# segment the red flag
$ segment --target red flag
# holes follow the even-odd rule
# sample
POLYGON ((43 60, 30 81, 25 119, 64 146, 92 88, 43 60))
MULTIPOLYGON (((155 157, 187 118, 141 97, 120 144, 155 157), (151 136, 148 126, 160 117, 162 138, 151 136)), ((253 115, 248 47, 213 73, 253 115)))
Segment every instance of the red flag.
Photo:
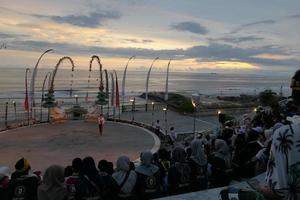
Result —
POLYGON ((116 90, 116 97, 115 95, 116 99, 115 102, 116 100, 115 104, 116 102, 116 107, 120 107, 119 91, 118 83, 118 79, 116 71, 114 71, 115 73, 115 78, 116 84, 115 88, 116 86, 115 92, 116 90))
POLYGON ((28 112, 29 110, 29 103, 28 98, 28 94, 26 91, 26 94, 24 102, 24 110, 28 112))
POLYGON ((25 95, 24 106, 24 110, 28 112, 29 112, 29 105, 28 92, 27 77, 27 72, 30 70, 26 69, 25 82, 25 95))

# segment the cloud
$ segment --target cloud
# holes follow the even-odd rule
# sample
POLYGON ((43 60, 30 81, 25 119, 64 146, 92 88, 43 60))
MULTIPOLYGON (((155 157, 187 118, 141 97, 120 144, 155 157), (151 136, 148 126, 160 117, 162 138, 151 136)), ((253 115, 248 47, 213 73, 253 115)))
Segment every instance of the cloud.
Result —
POLYGON ((265 38, 254 36, 242 36, 240 37, 225 37, 213 39, 208 39, 213 42, 218 41, 228 42, 231 43, 235 43, 250 42, 262 40, 265 38))
POLYGON ((230 34, 234 34, 246 28, 254 26, 265 25, 269 25, 273 24, 277 22, 276 20, 260 20, 262 21, 250 22, 252 23, 243 24, 238 27, 229 33, 230 34))
POLYGON ((132 39, 128 38, 129 39, 124 39, 124 41, 134 43, 152 43, 155 41, 148 39, 144 39, 140 40, 136 39, 132 39))
POLYGON ((102 11, 97 12, 92 12, 87 15, 75 15, 57 16, 37 15, 32 15, 39 18, 47 18, 52 20, 58 23, 65 23, 81 27, 85 27, 94 28, 103 25, 102 23, 107 20, 110 19, 119 19, 121 16, 119 12, 107 11, 102 11))
POLYGON ((0 32, 0 39, 17 39, 21 37, 25 37, 28 35, 22 34, 13 34, 0 32))
POLYGON ((300 18, 300 14, 296 14, 294 15, 289 15, 288 18, 300 18))
POLYGON ((263 21, 258 21, 242 25, 242 27, 246 27, 260 25, 273 24, 277 22, 274 20, 261 20, 263 21))
POLYGON ((208 32, 207 28, 198 23, 186 21, 187 22, 182 22, 174 24, 171 25, 171 29, 172 29, 179 31, 185 31, 197 34, 204 35, 208 33, 208 32))
POLYGON ((48 48, 53 48, 58 53, 65 55, 67 51, 68 55, 77 55, 79 54, 84 55, 99 54, 111 57, 128 57, 135 55, 140 58, 152 59, 158 56, 162 59, 166 59, 173 58, 181 60, 184 59, 194 59, 200 62, 207 61, 207 62, 214 61, 212 62, 223 61, 231 61, 249 63, 264 66, 271 66, 298 67, 300 60, 295 58, 287 59, 272 59, 272 56, 266 57, 262 57, 256 56, 261 54, 278 55, 289 55, 283 48, 276 46, 265 46, 253 48, 240 48, 229 45, 216 43, 211 43, 207 46, 196 46, 186 49, 175 49, 157 50, 141 48, 113 48, 109 47, 87 46, 64 43, 52 43, 41 41, 34 41, 28 40, 26 41, 15 41, 10 44, 11 49, 30 51, 43 51, 48 48), (180 57, 176 57, 176 55, 181 55, 180 57))

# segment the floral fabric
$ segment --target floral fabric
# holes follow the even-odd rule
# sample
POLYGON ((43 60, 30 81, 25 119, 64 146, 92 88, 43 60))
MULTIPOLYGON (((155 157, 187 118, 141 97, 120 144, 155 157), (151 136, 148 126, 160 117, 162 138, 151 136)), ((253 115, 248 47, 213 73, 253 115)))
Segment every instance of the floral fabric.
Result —
POLYGON ((293 200, 300 199, 300 124, 295 124, 291 125, 287 125, 277 129, 273 136, 272 140, 272 144, 267 168, 266 179, 267 183, 272 190, 284 199, 293 200))

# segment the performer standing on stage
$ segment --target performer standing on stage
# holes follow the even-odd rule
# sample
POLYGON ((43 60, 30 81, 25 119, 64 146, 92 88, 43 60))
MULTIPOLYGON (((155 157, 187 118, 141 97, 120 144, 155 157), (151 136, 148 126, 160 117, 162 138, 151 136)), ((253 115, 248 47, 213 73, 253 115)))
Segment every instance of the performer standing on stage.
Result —
POLYGON ((104 115, 101 113, 98 118, 98 122, 99 130, 100 135, 102 136, 104 126, 105 120, 104 115))

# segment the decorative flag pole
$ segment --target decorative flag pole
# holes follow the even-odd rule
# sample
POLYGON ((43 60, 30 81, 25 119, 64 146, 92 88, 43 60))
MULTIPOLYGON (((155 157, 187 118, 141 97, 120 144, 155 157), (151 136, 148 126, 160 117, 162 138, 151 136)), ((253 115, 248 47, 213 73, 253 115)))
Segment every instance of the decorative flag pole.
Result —
POLYGON ((121 115, 120 105, 119 90, 118 81, 118 77, 116 71, 117 70, 113 70, 115 77, 115 105, 119 112, 118 116, 120 121, 120 113, 121 115))
POLYGON ((44 55, 52 51, 53 51, 53 49, 49 49, 47 50, 40 55, 39 59, 38 59, 36 64, 32 73, 31 79, 30 90, 31 107, 31 117, 32 119, 35 118, 35 111, 34 113, 32 109, 35 107, 35 97, 34 99, 35 91, 35 81, 37 74, 38 64, 39 66, 40 61, 44 55))
MULTIPOLYGON (((51 72, 47 72, 47 74, 45 76, 44 81, 43 79, 42 92, 41 102, 40 113, 40 122, 42 122, 42 111, 44 98, 44 94, 45 84, 48 77, 49 77, 49 81, 51 79, 51 72)), ((48 88, 49 86, 49 82, 48 83, 48 88)))
POLYGON ((122 109, 123 109, 125 101, 125 84, 127 71, 128 65, 130 61, 131 60, 135 58, 137 56, 131 56, 128 60, 123 73, 122 88, 122 109))
POLYGON ((44 100, 43 107, 48 109, 49 110, 57 105, 56 101, 55 103, 54 90, 54 83, 58 68, 63 61, 65 60, 69 60, 71 64, 72 67, 71 70, 73 73, 75 66, 73 61, 70 57, 66 56, 61 58, 60 59, 56 65, 52 73, 50 84, 50 86, 46 95, 45 93, 46 98, 44 100))
POLYGON ((27 112, 27 123, 29 126, 30 122, 29 119, 30 121, 29 105, 28 90, 28 74, 30 71, 30 69, 28 68, 26 68, 25 75, 25 92, 24 107, 24 111, 27 112))
POLYGON ((114 73, 112 72, 110 73, 111 79, 111 105, 113 108, 113 119, 115 119, 115 88, 114 77, 114 73))
MULTIPOLYGON (((105 91, 105 98, 108 99, 109 99, 109 82, 108 73, 107 69, 104 69, 105 77, 106 84, 105 91)), ((109 102, 108 100, 107 107, 107 119, 109 116, 109 102)))
POLYGON ((151 65, 147 74, 146 85, 145 100, 146 100, 145 109, 147 113, 148 107, 148 91, 149 81, 150 75, 154 62, 160 58, 158 57, 156 57, 153 61, 151 65))
POLYGON ((103 113, 103 105, 105 105, 109 102, 107 102, 105 93, 103 92, 104 88, 103 83, 102 66, 101 61, 100 63, 100 58, 98 56, 94 55, 93 55, 91 60, 90 63, 90 64, 96 59, 99 66, 100 80, 99 87, 99 91, 97 95, 97 98, 95 102, 96 105, 100 105, 101 113, 102 115, 103 113))
POLYGON ((168 86, 169 74, 169 70, 170 64, 172 60, 171 58, 168 63, 167 70, 166 81, 165 90, 165 94, 164 99, 167 104, 168 98, 168 86))

